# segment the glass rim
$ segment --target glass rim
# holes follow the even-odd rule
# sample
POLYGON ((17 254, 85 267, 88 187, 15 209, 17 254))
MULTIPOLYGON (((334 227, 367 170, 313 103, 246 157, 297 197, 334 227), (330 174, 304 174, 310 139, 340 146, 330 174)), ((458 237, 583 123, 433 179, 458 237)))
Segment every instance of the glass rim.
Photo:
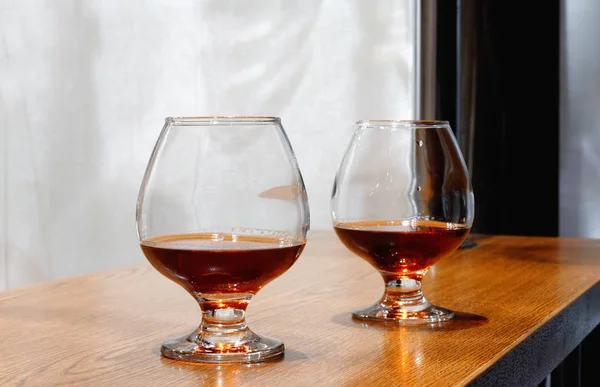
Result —
POLYGON ((360 120, 356 122, 356 126, 367 127, 404 127, 427 128, 434 128, 447 127, 449 126, 449 122, 445 120, 404 120, 382 119, 377 119, 373 120, 360 120))
POLYGON ((278 123, 281 121, 280 117, 272 116, 173 116, 165 118, 165 121, 177 123, 187 123, 191 124, 196 123, 205 124, 228 123, 278 123))

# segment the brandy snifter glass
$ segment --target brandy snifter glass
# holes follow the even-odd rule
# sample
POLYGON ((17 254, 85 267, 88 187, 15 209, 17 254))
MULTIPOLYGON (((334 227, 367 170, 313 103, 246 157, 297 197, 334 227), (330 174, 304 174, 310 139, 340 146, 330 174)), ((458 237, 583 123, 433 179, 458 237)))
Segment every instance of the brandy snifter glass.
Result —
POLYGON ((150 159, 140 190, 137 207, 137 227, 142 251, 152 266, 164 276, 180 285, 196 299, 202 312, 202 319, 198 328, 188 336, 165 341, 160 350, 165 357, 190 361, 216 363, 253 363, 280 356, 285 349, 282 341, 257 334, 250 330, 245 319, 247 306, 253 295, 292 266, 303 250, 309 228, 309 210, 305 186, 292 149, 278 117, 174 117, 167 119, 150 159))
POLYGON ((421 289, 421 281, 431 266, 457 249, 466 238, 473 223, 474 209, 474 197, 464 160, 448 122, 437 121, 366 120, 358 122, 349 146, 339 167, 335 180, 331 201, 333 226, 338 237, 347 248, 378 270, 385 284, 384 296, 374 305, 353 311, 353 317, 359 319, 408 323, 431 323, 451 319, 454 312, 433 305, 425 298, 421 289))

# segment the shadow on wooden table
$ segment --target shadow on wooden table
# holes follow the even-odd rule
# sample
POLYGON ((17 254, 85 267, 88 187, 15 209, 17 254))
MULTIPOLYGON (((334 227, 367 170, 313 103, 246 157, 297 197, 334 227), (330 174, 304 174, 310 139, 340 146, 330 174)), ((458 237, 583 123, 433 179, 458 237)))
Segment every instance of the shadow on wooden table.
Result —
POLYGON ((469 313, 455 311, 455 318, 449 321, 436 323, 422 324, 403 324, 384 322, 371 321, 355 319, 348 313, 337 314, 332 317, 332 321, 343 326, 368 329, 377 329, 392 330, 397 329, 419 331, 447 331, 469 329, 475 328, 483 325, 489 322, 486 317, 469 313))

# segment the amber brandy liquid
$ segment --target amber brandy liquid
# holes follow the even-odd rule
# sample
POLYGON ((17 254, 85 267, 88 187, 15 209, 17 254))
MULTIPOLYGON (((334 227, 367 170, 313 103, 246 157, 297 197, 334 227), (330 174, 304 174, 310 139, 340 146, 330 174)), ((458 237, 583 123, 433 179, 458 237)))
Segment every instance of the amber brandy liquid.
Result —
POLYGON ((140 242, 143 252, 153 267, 168 278, 178 283, 192 293, 201 294, 245 293, 254 294, 265 285, 289 269, 297 259, 304 247, 304 242, 282 242, 276 238, 252 236, 235 236, 228 234, 206 234, 182 234, 154 237, 140 242))
POLYGON ((372 221, 339 223, 334 226, 335 232, 346 247, 382 272, 393 274, 399 274, 422 273, 441 258, 449 254, 459 247, 469 233, 468 228, 435 221, 412 221, 372 221))

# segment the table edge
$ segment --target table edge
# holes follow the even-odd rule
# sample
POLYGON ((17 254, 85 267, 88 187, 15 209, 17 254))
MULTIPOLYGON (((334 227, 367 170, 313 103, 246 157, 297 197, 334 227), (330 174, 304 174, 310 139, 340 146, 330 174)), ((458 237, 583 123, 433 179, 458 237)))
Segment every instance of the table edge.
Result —
POLYGON ((504 356, 497 360, 470 381, 468 385, 478 387, 505 385, 537 385, 577 347, 592 330, 600 325, 600 282, 597 282, 578 298, 518 344, 507 352, 504 356))

